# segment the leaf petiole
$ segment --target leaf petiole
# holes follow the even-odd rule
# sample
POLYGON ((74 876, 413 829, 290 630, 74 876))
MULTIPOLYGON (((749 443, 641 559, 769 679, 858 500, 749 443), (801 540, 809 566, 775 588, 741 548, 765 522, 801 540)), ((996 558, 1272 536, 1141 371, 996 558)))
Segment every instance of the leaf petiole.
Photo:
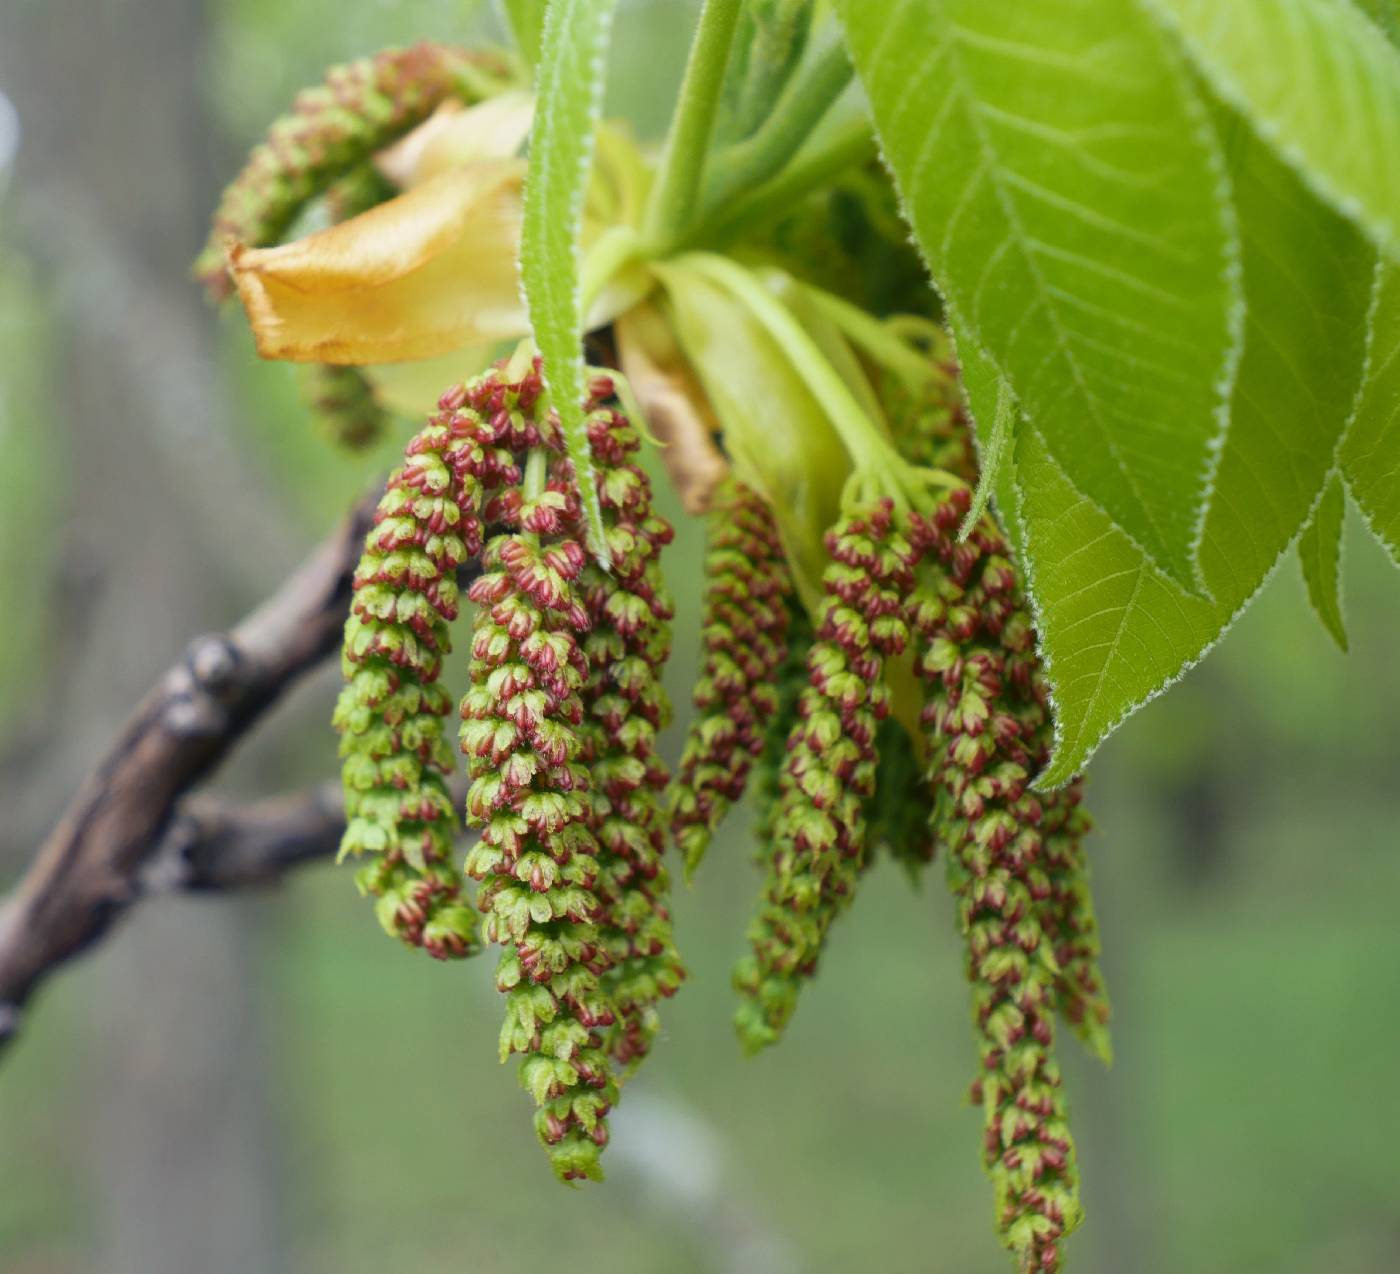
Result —
POLYGON ((791 311, 776 298, 750 270, 725 257, 708 253, 690 253, 675 262, 725 290, 754 317, 783 352, 829 418, 858 471, 901 507, 926 508, 925 491, 931 486, 964 485, 961 480, 940 470, 913 469, 900 455, 860 405, 853 393, 791 311))
POLYGON ((772 111, 757 132, 721 152, 714 160, 712 175, 706 186, 705 208, 722 207, 740 193, 762 184, 768 174, 779 171, 800 150, 817 124, 848 85, 854 72, 840 37, 832 37, 809 64, 799 70, 782 91, 772 111))
POLYGON ((705 0, 692 46, 656 181, 651 190, 645 220, 646 235, 658 252, 675 242, 691 219, 702 180, 732 41, 741 8, 740 0, 705 0))

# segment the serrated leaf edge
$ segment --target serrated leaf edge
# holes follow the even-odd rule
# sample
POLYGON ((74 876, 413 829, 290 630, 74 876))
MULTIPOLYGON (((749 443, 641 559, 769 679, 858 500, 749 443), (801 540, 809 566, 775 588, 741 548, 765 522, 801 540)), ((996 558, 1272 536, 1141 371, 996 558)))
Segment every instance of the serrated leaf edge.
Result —
MULTIPOLYGON (((616 7, 616 0, 553 0, 546 9, 543 48, 547 52, 578 4, 593 4, 599 11, 594 43, 588 51, 590 69, 586 110, 591 126, 581 151, 579 179, 570 190, 568 212, 574 256, 572 306, 579 330, 573 351, 564 360, 550 360, 541 346, 529 300, 525 277, 528 236, 522 233, 519 281, 536 346, 542 354, 541 371, 547 400, 558 413, 567 451, 574 465, 576 481, 585 512, 590 550, 606 571, 611 565, 582 408, 586 377, 582 346, 584 317, 581 286, 580 237, 588 177, 596 145, 596 123, 601 114, 607 53, 616 7)), ((538 109, 529 142, 532 171, 541 146, 548 151, 551 133, 540 131, 540 122, 548 116, 546 109, 538 109)), ((543 55, 537 74, 537 101, 543 105, 558 67, 543 55)), ((530 185, 527 173, 524 228, 529 225, 530 185)))
MULTIPOLYGON (((1337 189, 1329 179, 1313 170, 1301 147, 1284 139, 1277 120, 1256 114, 1232 75, 1212 68, 1193 52, 1191 39, 1178 27, 1171 14, 1156 0, 1135 0, 1175 38, 1198 71, 1220 98, 1242 115, 1262 138, 1295 172, 1305 187, 1322 202, 1356 224, 1377 247, 1400 261, 1400 219, 1389 225, 1376 225, 1360 201, 1337 189)), ((1375 24, 1348 0, 1341 0, 1341 5, 1369 28, 1379 43, 1390 49, 1394 48, 1375 24)))

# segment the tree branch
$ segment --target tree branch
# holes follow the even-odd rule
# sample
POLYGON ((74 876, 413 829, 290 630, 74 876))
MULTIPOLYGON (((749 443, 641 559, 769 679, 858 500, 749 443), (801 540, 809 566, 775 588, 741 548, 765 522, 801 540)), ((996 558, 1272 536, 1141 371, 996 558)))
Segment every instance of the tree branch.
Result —
POLYGON ((332 780, 308 789, 247 803, 211 795, 195 796, 181 802, 141 875, 143 893, 208 892, 251 888, 275 884, 293 868, 336 854, 345 825, 341 784, 332 780))
POLYGON ((115 742, 85 782, 11 894, 0 905, 0 1046, 15 1034, 22 1008, 49 972, 102 937, 113 920, 149 887, 144 874, 154 858, 179 854, 187 865, 186 889, 251 883, 318 852, 332 835, 322 792, 288 801, 261 803, 236 814, 205 799, 180 805, 186 793, 215 769, 262 714, 305 673, 337 649, 349 603, 354 568, 373 515, 375 500, 368 496, 269 599, 230 631, 197 637, 134 711, 115 742))

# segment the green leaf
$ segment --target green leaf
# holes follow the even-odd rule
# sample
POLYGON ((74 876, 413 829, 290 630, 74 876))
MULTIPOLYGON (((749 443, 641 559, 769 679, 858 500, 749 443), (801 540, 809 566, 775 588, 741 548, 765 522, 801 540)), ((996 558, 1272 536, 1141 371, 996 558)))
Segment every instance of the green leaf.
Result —
POLYGON ((1400 0, 1357 0, 1359 7, 1368 14, 1373 21, 1393 44, 1400 44, 1400 0))
POLYGON ((993 493, 997 489, 1011 454, 1019 409, 1009 383, 1003 378, 998 377, 995 394, 995 404, 989 424, 985 422, 976 429, 979 454, 979 481, 971 505, 960 530, 960 537, 966 538, 982 516, 993 493))
POLYGON ((1400 256, 1400 54, 1348 0, 1147 0, 1181 37, 1187 51, 1220 96, 1241 111, 1319 197, 1358 223, 1389 255, 1400 256))
POLYGON ((501 7, 517 48, 526 64, 532 68, 538 65, 541 55, 546 17, 549 0, 501 0, 501 7))
POLYGON ((838 0, 851 52, 871 103, 877 132, 924 255, 957 323, 988 352, 1064 469, 1160 566, 1189 587, 1198 585, 1197 546, 1239 347, 1238 249, 1216 144, 1179 54, 1151 19, 1123 0, 1049 0, 1020 4, 959 0, 838 0))
POLYGON ((1347 487, 1372 531, 1400 566, 1400 267, 1383 261, 1377 268, 1367 380, 1340 453, 1347 487))
POLYGON ((546 13, 524 200, 521 242, 521 274, 536 345, 542 358, 544 380, 552 405, 558 411, 568 452, 575 469, 586 516, 590 549, 605 566, 609 565, 584 416, 585 371, 582 353, 584 306, 580 284, 580 240, 585 192, 593 155, 595 127, 600 108, 614 0, 553 0, 546 13))
MULTIPOLYGON (((1353 409, 1364 370, 1373 250, 1353 224, 1316 200, 1293 173, 1237 118, 1221 112, 1243 237, 1244 283, 1248 306, 1245 349, 1232 401, 1232 417, 1202 540, 1201 561, 1210 597, 1192 596, 1154 567, 1055 461, 1038 432, 1023 427, 1017 450, 1015 504, 1047 672, 1056 706, 1057 749, 1040 782, 1050 787, 1069 779, 1120 722, 1198 660, 1246 606, 1301 528, 1333 467, 1339 440, 1353 409)), ((974 410, 990 411, 985 379, 966 382, 974 410)))
POLYGON ((1343 652, 1348 649, 1340 593, 1340 558, 1345 509, 1345 492, 1340 478, 1334 473, 1328 482, 1314 512, 1298 542, 1298 554, 1310 601, 1320 620, 1343 652))

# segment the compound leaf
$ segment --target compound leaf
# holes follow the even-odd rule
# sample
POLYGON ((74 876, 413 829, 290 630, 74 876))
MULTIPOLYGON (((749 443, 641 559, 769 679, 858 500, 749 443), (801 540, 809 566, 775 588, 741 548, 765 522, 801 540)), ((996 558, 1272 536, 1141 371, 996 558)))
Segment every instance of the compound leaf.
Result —
MULTIPOLYGON (((1147 0, 1180 36, 1187 51, 1221 98, 1239 110, 1321 198, 1358 223, 1389 255, 1400 258, 1400 54, 1349 0, 1147 0)), ((1394 17, 1393 5, 1374 4, 1377 15, 1394 17)))
POLYGON ((870 100, 878 135, 920 246, 956 321, 990 355, 1065 473, 1160 567, 1187 588, 1199 588, 1199 542, 1239 347, 1238 244, 1217 144, 1179 51, 1146 14, 1120 0, 1042 0, 1034 4, 981 0, 839 0, 848 43, 870 100))

